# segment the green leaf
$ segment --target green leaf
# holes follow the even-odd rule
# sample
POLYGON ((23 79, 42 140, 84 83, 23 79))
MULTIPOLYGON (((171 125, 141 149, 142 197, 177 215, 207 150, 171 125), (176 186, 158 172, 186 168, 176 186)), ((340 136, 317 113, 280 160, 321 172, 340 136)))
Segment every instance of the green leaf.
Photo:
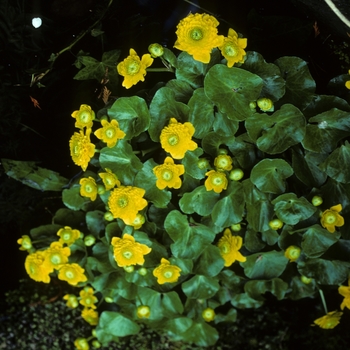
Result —
POLYGON ((350 263, 342 261, 336 260, 331 261, 317 258, 319 259, 310 259, 304 262, 302 261, 298 262, 298 269, 301 274, 310 278, 314 278, 318 284, 331 285, 339 285, 343 283, 348 277, 350 263))
POLYGON ((65 206, 70 209, 73 210, 79 210, 83 208, 84 206, 88 201, 88 199, 81 196, 80 195, 80 185, 73 185, 72 187, 68 189, 64 189, 62 192, 62 200, 65 206))
POLYGON ((209 245, 202 253, 198 259, 194 269, 194 273, 200 275, 204 275, 208 277, 213 277, 219 274, 224 267, 225 260, 221 256, 219 248, 213 245, 209 245))
POLYGON ((277 101, 284 95, 285 91, 285 81, 280 75, 281 73, 279 68, 275 65, 271 63, 266 63, 262 55, 257 52, 253 51, 247 51, 246 58, 242 67, 243 68, 259 76, 263 79, 264 84, 261 92, 261 96, 271 99, 273 101, 277 101))
POLYGON ((282 153, 292 146, 302 141, 304 137, 306 121, 299 109, 290 104, 284 104, 281 108, 271 115, 255 113, 247 118, 245 124, 248 134, 257 145, 260 150, 269 154, 273 154, 282 153))
POLYGON ((7 159, 1 159, 1 163, 3 166, 6 174, 12 178, 23 183, 24 184, 35 189, 43 191, 62 191, 62 188, 68 184, 69 180, 61 176, 56 172, 43 168, 37 166, 36 162, 30 161, 19 161, 7 159))
POLYGON ((135 178, 134 186, 142 188, 146 190, 145 198, 159 208, 166 208, 171 198, 171 192, 165 189, 163 190, 158 189, 156 185, 157 178, 153 172, 153 168, 158 165, 153 159, 149 159, 143 164, 143 168, 137 174, 135 178))
POLYGON ((81 226, 81 225, 85 220, 85 213, 81 211, 75 211, 70 209, 64 208, 60 208, 55 214, 53 218, 53 224, 56 224, 64 226, 71 226, 69 227, 76 228, 81 226))
POLYGON ((63 227, 61 225, 51 224, 47 225, 42 225, 38 227, 34 228, 30 230, 30 236, 31 236, 33 240, 40 240, 40 239, 56 237, 57 237, 58 240, 57 232, 63 227))
POLYGON ((187 342, 191 342, 197 345, 197 346, 206 347, 214 345, 217 341, 219 339, 219 335, 216 329, 205 323, 193 323, 191 327, 182 335, 183 340, 187 342))
POLYGON ((195 129, 194 138, 202 138, 211 130, 214 119, 214 107, 213 103, 209 100, 204 91, 204 88, 197 88, 194 92, 188 103, 190 109, 189 114, 189 120, 193 125, 195 129))
POLYGON ((207 169, 200 169, 198 166, 199 157, 203 154, 203 150, 199 147, 193 151, 186 152, 182 162, 185 168, 186 174, 189 175, 194 178, 199 180, 204 178, 207 171, 207 169))
POLYGON ((151 139, 156 142, 159 142, 159 137, 161 132, 163 128, 169 124, 170 118, 175 118, 179 122, 185 123, 188 119, 189 107, 181 102, 177 102, 175 98, 175 93, 168 87, 162 87, 157 91, 152 100, 150 106, 150 111, 151 119, 149 129, 148 129, 151 139))
POLYGON ((336 148, 339 141, 344 138, 350 135, 350 117, 349 113, 333 107, 332 109, 310 118, 306 127, 306 132, 304 140, 302 142, 303 147, 308 150, 317 153, 330 153, 336 148))
MULTIPOLYGON (((115 268, 110 263, 108 251, 109 251, 109 247, 101 242, 97 242, 92 248, 92 256, 88 256, 88 265, 89 265, 91 269, 96 270, 102 273, 102 274, 107 273, 114 271, 115 271, 115 268)), ((97 289, 100 290, 102 289, 97 289)))
POLYGON ((89 230, 94 236, 98 237, 100 232, 104 230, 105 228, 104 212, 97 210, 94 211, 91 211, 87 212, 86 217, 86 223, 89 230))
POLYGON ((146 305, 150 308, 151 312, 149 319, 152 320, 160 320, 163 318, 163 314, 162 299, 161 301, 162 294, 150 288, 142 287, 138 287, 138 292, 137 294, 138 298, 142 305, 146 305))
POLYGON ((242 168, 243 169, 251 169, 255 165, 257 161, 256 148, 255 144, 250 138, 247 133, 243 133, 235 138, 234 142, 229 144, 229 149, 234 156, 237 161, 242 168))
POLYGON ((119 127, 122 131, 126 133, 125 140, 129 140, 137 136, 143 132, 143 131, 147 130, 150 122, 150 116, 147 105, 144 99, 137 96, 130 97, 124 97, 118 98, 108 110, 108 114, 111 119, 115 119, 119 123, 119 127))
POLYGON ((167 293, 163 293, 162 296, 161 302, 164 310, 164 315, 167 317, 171 318, 175 316, 176 315, 182 314, 184 309, 180 298, 177 292, 173 291, 167 293))
POLYGON ((193 259, 197 258, 202 252, 215 238, 215 233, 206 226, 199 224, 189 224, 185 215, 182 215, 178 210, 173 210, 167 216, 164 223, 164 227, 170 237, 175 242, 170 245, 172 253, 175 257, 193 259))
POLYGON ((239 223, 242 219, 244 213, 245 205, 245 201, 243 187, 241 183, 233 181, 231 181, 228 186, 227 191, 228 195, 222 198, 216 203, 214 207, 211 215, 214 222, 216 226, 223 227, 227 227, 233 224, 239 223))
POLYGON ((213 157, 216 157, 219 153, 219 149, 222 144, 226 145, 230 147, 231 146, 235 143, 235 137, 233 136, 224 136, 215 132, 211 131, 213 132, 209 132, 203 137, 202 142, 202 146, 204 151, 209 154, 213 157))
POLYGON ((164 59, 170 63, 173 67, 177 68, 178 64, 177 63, 177 58, 175 54, 172 51, 165 47, 163 47, 163 52, 164 50, 163 57, 164 59))
POLYGON ((316 85, 310 73, 308 68, 307 63, 300 58, 296 57, 286 57, 288 56, 277 59, 274 63, 279 67, 282 77, 286 80, 285 91, 285 95, 281 98, 280 103, 289 103, 302 110, 311 102, 314 96, 315 92, 316 85))
POLYGON ((116 69, 117 63, 118 65, 118 61, 120 54, 120 50, 116 49, 114 50, 108 51, 103 53, 102 60, 103 63, 107 66, 111 68, 116 69))
POLYGON ((105 236, 108 244, 110 244, 113 237, 121 237, 122 235, 122 230, 117 222, 110 222, 112 223, 108 223, 105 228, 105 236))
POLYGON ((254 231, 249 225, 245 233, 244 242, 244 247, 251 252, 257 252, 262 250, 266 245, 262 240, 261 237, 261 233, 254 231))
POLYGON ((187 317, 178 317, 176 318, 170 319, 165 321, 164 324, 163 328, 165 332, 167 332, 168 335, 172 341, 180 341, 183 339, 182 336, 191 326, 193 323, 192 319, 191 319, 187 317))
POLYGON ((308 258, 317 258, 324 254, 328 249, 328 248, 334 244, 339 240, 340 236, 339 232, 332 233, 318 225, 313 225, 306 230, 302 237, 302 241, 301 246, 303 251, 308 258))
POLYGON ((215 324, 217 324, 221 322, 236 322, 237 318, 237 310, 233 308, 231 308, 227 313, 226 315, 220 313, 216 315, 214 320, 215 324))
POLYGON ((213 129, 216 134, 219 134, 225 137, 233 137, 237 131, 239 127, 239 122, 236 120, 229 119, 226 114, 221 113, 216 111, 213 125, 213 129))
POLYGON ((333 151, 320 166, 320 169, 324 171, 330 177, 334 180, 338 182, 346 184, 350 183, 350 166, 343 166, 350 164, 350 145, 348 141, 345 141, 345 145, 342 145, 338 148, 333 151))
POLYGON ((212 191, 207 191, 204 185, 197 187, 194 191, 185 193, 179 201, 180 208, 183 212, 187 214, 191 214, 195 212, 201 216, 205 216, 210 215, 214 207, 217 202, 220 195, 212 191))
POLYGON ((105 75, 106 70, 106 66, 101 62, 98 61, 91 57, 85 56, 86 57, 81 57, 82 59, 82 63, 87 66, 83 68, 73 77, 73 79, 78 80, 85 80, 94 79, 100 82, 101 80, 105 75))
POLYGON ((264 302, 252 298, 246 293, 242 293, 240 294, 236 294, 232 297, 231 302, 231 303, 234 307, 242 309, 251 308, 259 308, 264 302))
POLYGON ((295 225, 301 221, 309 218, 316 212, 317 208, 315 207, 308 201, 303 197, 298 198, 294 193, 286 193, 275 198, 272 202, 276 214, 279 219, 285 223, 291 225, 295 225))
POLYGON ((281 159, 270 159, 266 158, 261 161, 253 167, 250 178, 252 182, 257 188, 263 192, 271 193, 275 194, 279 194, 284 192, 286 188, 285 179, 293 175, 293 169, 285 160, 281 159))
POLYGON ((271 279, 279 277, 285 269, 288 263, 288 259, 284 256, 284 252, 280 251, 278 252, 274 250, 273 251, 257 253, 246 257, 247 258, 246 262, 240 264, 243 266, 245 275, 251 279, 271 279))
POLYGON ((238 120, 244 120, 252 113, 248 103, 257 100, 261 92, 263 85, 263 80, 258 76, 242 69, 234 67, 228 68, 227 66, 218 64, 212 67, 208 72, 205 78, 204 83, 205 93, 209 98, 218 108, 221 113, 225 113, 229 119, 238 120))
POLYGON ((186 296, 190 299, 208 299, 214 296, 217 291, 219 290, 220 286, 216 278, 208 277, 201 275, 196 275, 187 281, 182 283, 182 289, 186 296))
POLYGON ((138 157, 135 155, 131 146, 126 140, 119 140, 116 145, 112 148, 104 147, 100 152, 100 156, 99 160, 102 168, 107 168, 111 169, 113 173, 117 175, 118 179, 122 182, 123 185, 132 185, 134 181, 134 178, 137 172, 142 169, 142 164, 138 157))
POLYGON ((274 278, 270 280, 254 280, 246 282, 244 289, 247 294, 254 299, 261 301, 265 300, 262 295, 267 292, 271 292, 279 300, 283 300, 288 289, 288 284, 283 281, 282 279, 278 278, 274 278))
POLYGON ((306 284, 302 282, 300 276, 293 276, 292 280, 290 285, 292 290, 290 294, 288 294, 288 298, 289 298, 293 300, 298 300, 302 298, 311 297, 313 297, 316 291, 316 284, 314 280, 312 280, 310 284, 306 284))
POLYGON ((191 97, 194 91, 190 84, 184 81, 176 79, 171 79, 173 80, 168 81, 165 86, 169 88, 174 92, 174 96, 176 101, 181 102, 187 104, 191 97))

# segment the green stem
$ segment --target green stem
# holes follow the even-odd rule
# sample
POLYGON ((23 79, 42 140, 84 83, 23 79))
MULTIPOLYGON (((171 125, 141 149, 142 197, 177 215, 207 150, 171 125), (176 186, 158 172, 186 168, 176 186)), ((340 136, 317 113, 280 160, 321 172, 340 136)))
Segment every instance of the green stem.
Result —
POLYGON ((149 72, 168 72, 172 73, 175 71, 170 67, 168 68, 147 68, 146 71, 149 72))
POLYGON ((325 314, 328 314, 328 311, 326 302, 323 292, 320 288, 318 288, 320 295, 323 305, 325 312, 325 314))

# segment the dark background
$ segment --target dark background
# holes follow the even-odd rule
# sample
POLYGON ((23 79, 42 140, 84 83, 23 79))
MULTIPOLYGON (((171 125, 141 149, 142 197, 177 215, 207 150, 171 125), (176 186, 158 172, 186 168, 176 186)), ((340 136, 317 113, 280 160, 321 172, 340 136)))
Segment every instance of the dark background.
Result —
MULTIPOLYGON (((0 67, 1 83, 0 106, 0 158, 38 161, 40 166, 56 171, 67 178, 73 178, 80 170, 70 159, 68 142, 75 129, 71 113, 82 104, 88 104, 96 111, 103 107, 103 102, 97 98, 101 87, 98 81, 78 81, 72 79, 78 70, 74 65, 78 53, 81 49, 100 61, 103 52, 115 49, 121 49, 120 61, 126 57, 131 46, 140 56, 147 51, 148 44, 157 42, 167 46, 171 49, 176 39, 175 34, 176 24, 190 12, 204 12, 184 1, 144 0, 114 0, 97 27, 105 33, 95 38, 89 33, 73 47, 58 57, 51 70, 40 82, 46 87, 30 86, 31 74, 45 72, 49 65, 50 56, 68 46, 80 33, 88 28, 102 15, 110 0, 51 0, 25 1, 1 0, 0 5, 0 67), (31 26, 31 19, 39 15, 43 20, 43 25, 36 29, 31 26), (34 106, 30 95, 40 103, 40 109, 34 106)), ((272 62, 279 57, 288 55, 299 56, 309 63, 309 68, 317 84, 317 93, 326 93, 329 80, 337 75, 345 74, 350 67, 348 48, 349 40, 343 25, 329 10, 329 18, 295 1, 281 0, 260 1, 256 0, 238 1, 234 0, 198 1, 192 1, 214 14, 219 21, 219 34, 226 35, 230 26, 249 40, 247 50, 260 52, 267 62, 272 62), (316 20, 320 33, 316 37, 314 26, 316 20)), ((0 167, 0 267, 1 271, 0 294, 17 287, 19 279, 25 277, 24 262, 27 253, 19 251, 16 241, 24 234, 28 234, 30 229, 50 222, 55 211, 62 206, 59 192, 41 192, 25 186, 7 176, 0 167)), ((121 85, 112 95, 119 96, 135 95, 140 89, 152 88, 159 79, 171 79, 170 74, 163 76, 147 74, 146 81, 126 90, 121 85)))

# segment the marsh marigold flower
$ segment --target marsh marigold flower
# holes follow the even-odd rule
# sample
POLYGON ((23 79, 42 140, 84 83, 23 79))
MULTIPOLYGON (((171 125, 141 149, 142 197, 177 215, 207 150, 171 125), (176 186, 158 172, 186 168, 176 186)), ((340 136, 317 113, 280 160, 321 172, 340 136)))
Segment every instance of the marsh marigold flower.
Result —
POLYGON ((90 349, 89 344, 87 340, 88 339, 82 338, 77 338, 74 342, 74 344, 77 350, 88 350, 90 349))
POLYGON ((117 237, 113 237, 111 243, 113 247, 114 257, 119 267, 123 267, 133 265, 143 265, 145 260, 144 261, 144 256, 150 253, 152 249, 146 245, 136 242, 134 237, 128 234, 124 234, 122 238, 117 237))
POLYGON ((45 253, 41 251, 37 251, 37 252, 30 254, 26 257, 25 263, 25 267, 26 271, 30 277, 31 278, 36 281, 39 282, 49 283, 50 282, 50 278, 49 273, 53 272, 53 268, 46 264, 46 255, 45 253))
POLYGON ((136 84, 140 81, 144 81, 145 80, 144 76, 146 75, 146 68, 152 65, 153 61, 154 61, 150 54, 144 54, 141 59, 141 61, 135 50, 131 48, 129 52, 129 56, 123 61, 118 64, 117 69, 118 73, 124 77, 124 81, 121 85, 128 89, 132 86, 136 84))
POLYGON ((87 278, 84 273, 86 271, 76 263, 71 263, 73 264, 65 264, 61 267, 59 271, 58 278, 61 280, 67 281, 70 285, 77 285, 78 283, 87 281, 87 278))
POLYGON ((106 189, 107 190, 109 190, 116 186, 120 186, 121 184, 118 178, 110 169, 106 168, 105 167, 106 172, 100 173, 99 174, 99 175, 101 178, 106 189))
POLYGON ((232 265, 236 260, 240 262, 245 262, 246 258, 238 251, 242 246, 243 241, 242 237, 238 236, 232 236, 231 229, 226 228, 223 235, 220 239, 217 245, 220 251, 220 255, 221 255, 225 262, 224 266, 228 267, 232 265))
POLYGON ((164 53, 164 49, 163 46, 157 43, 155 43, 150 45, 149 44, 148 50, 153 58, 161 57, 164 53))
POLYGON ((177 122, 176 118, 171 118, 168 125, 163 128, 160 135, 160 140, 162 148, 167 152, 171 154, 174 159, 180 159, 184 158, 185 154, 188 150, 193 151, 199 146, 193 141, 191 139, 195 131, 195 129, 190 122, 185 122, 184 124, 177 122))
POLYGON ((91 201, 95 201, 97 196, 97 186, 94 178, 90 177, 86 178, 81 178, 79 182, 80 186, 81 184, 80 191, 80 195, 84 197, 87 197, 91 199, 91 201))
POLYGON ((95 119, 95 112, 91 109, 90 105, 82 104, 79 110, 75 111, 71 114, 72 117, 76 119, 75 126, 76 127, 82 129, 85 127, 87 128, 91 128, 93 124, 93 120, 95 119))
POLYGON ((299 247, 292 245, 287 248, 284 254, 284 256, 292 262, 296 261, 300 256, 301 250, 299 247))
POLYGON ((68 226, 64 226, 66 227, 59 229, 59 232, 58 230, 57 235, 60 237, 59 242, 61 242, 66 244, 69 246, 73 244, 80 236, 80 231, 76 229, 72 229, 72 228, 68 226))
POLYGON ((342 210, 342 206, 343 205, 339 204, 335 206, 333 206, 329 209, 325 210, 322 214, 321 219, 321 225, 329 231, 329 232, 334 233, 335 231, 335 227, 340 227, 344 225, 344 218, 338 213, 342 210))
POLYGON ((223 154, 221 154, 217 156, 214 161, 214 166, 219 170, 225 171, 224 170, 230 171, 232 168, 232 159, 229 155, 223 154))
POLYGON ((119 218, 123 220, 126 224, 134 222, 138 212, 143 209, 147 206, 147 201, 143 198, 142 198, 145 193, 145 190, 141 188, 130 186, 121 186, 112 190, 108 201, 108 205, 112 214, 113 214, 114 218, 119 218))
MULTIPOLYGON (((347 89, 350 89, 350 80, 349 80, 345 82, 345 85, 347 89)), ((348 74, 350 74, 350 70, 349 69, 348 74)))
POLYGON ((344 297, 343 302, 342 302, 340 307, 342 311, 346 306, 349 310, 350 308, 350 278, 348 281, 348 286, 340 286, 338 289, 339 294, 343 296, 344 297))
POLYGON ((153 173, 157 176, 156 186, 161 190, 167 187, 177 189, 181 187, 182 182, 180 178, 180 175, 184 174, 185 170, 184 166, 182 164, 178 165, 179 164, 174 164, 174 160, 170 157, 166 157, 164 164, 157 166, 153 168, 153 173))
POLYGON ((71 252, 69 247, 63 247, 61 242, 52 242, 49 248, 44 251, 46 260, 44 261, 48 265, 50 269, 57 269, 57 270, 64 264, 68 263, 68 257, 70 256, 71 252))
POLYGON ((228 36, 224 38, 223 44, 219 46, 220 51, 227 61, 227 65, 230 69, 235 63, 243 63, 246 55, 245 49, 247 45, 247 38, 239 38, 237 33, 231 27, 228 32, 228 36))
POLYGON ((207 191, 215 190, 213 192, 220 193, 227 188, 228 182, 227 178, 225 173, 219 171, 211 170, 205 174, 207 177, 204 184, 206 188, 207 191))
POLYGON ((203 319, 207 322, 213 321, 216 315, 215 316, 215 312, 211 307, 210 309, 209 307, 204 310, 203 309, 202 315, 203 319))
POLYGON ((194 57, 194 59, 203 63, 209 63, 211 57, 210 55, 213 48, 223 45, 224 41, 224 37, 217 34, 217 27, 219 24, 215 17, 207 14, 190 14, 179 22, 176 33, 177 37, 174 47, 182 51, 185 51, 194 57))
POLYGON ((77 165, 82 167, 83 171, 85 171, 91 158, 92 158, 95 152, 95 145, 90 142, 91 129, 87 129, 85 134, 81 129, 79 133, 75 132, 69 141, 70 151, 73 162, 77 165))
POLYGON ((150 316, 151 311, 149 307, 145 305, 140 305, 142 306, 138 306, 137 311, 136 313, 138 318, 142 319, 143 318, 149 318, 150 316))
POLYGON ((271 99, 267 98, 261 98, 257 100, 257 103, 259 107, 263 112, 268 112, 266 111, 272 112, 274 109, 273 101, 271 99))
POLYGON ((28 235, 23 235, 19 240, 18 238, 17 243, 21 245, 21 247, 19 249, 23 251, 30 250, 32 248, 32 244, 31 239, 28 235))
POLYGON ((77 297, 73 294, 67 294, 65 295, 64 295, 63 299, 68 301, 67 302, 66 304, 68 306, 66 307, 75 308, 79 305, 77 297))
POLYGON ((161 265, 155 268, 153 272, 153 275, 157 278, 157 282, 160 284, 177 282, 178 279, 180 275, 181 270, 178 266, 174 265, 171 265, 169 261, 162 257, 161 261, 161 265))
POLYGON ((117 143, 117 141, 124 138, 126 134, 119 128, 119 122, 114 119, 112 119, 110 123, 106 120, 102 120, 101 122, 102 126, 103 127, 95 131, 95 136, 100 139, 104 142, 107 143, 107 147, 111 148, 115 146, 117 143))
POLYGON ((91 309, 96 309, 96 306, 93 304, 97 303, 98 299, 97 298, 94 294, 94 292, 93 288, 89 287, 84 287, 84 289, 80 291, 79 296, 80 294, 80 304, 86 307, 93 308, 91 309))
POLYGON ((137 230, 142 227, 142 226, 145 222, 145 216, 139 213, 138 213, 135 218, 132 222, 126 221, 125 223, 128 225, 133 226, 135 230, 137 230))
POLYGON ((315 320, 314 323, 320 327, 324 329, 332 329, 340 323, 340 319, 343 313, 341 312, 335 311, 331 311, 333 312, 328 312, 327 315, 324 316, 315 320))
POLYGON ((87 322, 92 326, 97 325, 98 323, 99 317, 98 312, 90 308, 84 308, 81 315, 83 319, 87 322))

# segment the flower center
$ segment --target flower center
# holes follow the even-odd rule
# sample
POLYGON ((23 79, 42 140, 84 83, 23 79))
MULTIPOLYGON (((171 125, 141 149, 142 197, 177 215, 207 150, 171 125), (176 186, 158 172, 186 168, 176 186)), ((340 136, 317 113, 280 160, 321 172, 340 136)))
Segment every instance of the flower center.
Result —
POLYGON ((132 60, 128 63, 127 67, 127 71, 128 75, 133 75, 137 74, 140 69, 140 64, 136 60, 132 60))
POLYGON ((145 306, 140 307, 138 309, 138 313, 143 316, 148 315, 149 311, 149 307, 145 306))
POLYGON ((229 245, 228 243, 224 243, 224 244, 220 246, 220 251, 224 254, 225 254, 229 253, 230 249, 229 245))
POLYGON ((114 128, 107 128, 105 132, 106 137, 112 139, 114 137, 115 133, 115 132, 114 128))
POLYGON ((219 186, 223 184, 223 180, 221 176, 216 176, 212 178, 212 184, 215 186, 219 186))
POLYGON ((163 275, 165 277, 163 278, 169 279, 173 276, 173 272, 169 270, 166 270, 163 275))
POLYGON ((328 214, 327 212, 324 219, 326 223, 327 224, 331 225, 335 223, 336 223, 337 219, 337 215, 332 212, 328 212, 328 214))
POLYGON ((228 160, 226 158, 220 157, 218 160, 218 168, 224 168, 222 169, 226 168, 229 164, 228 160))
POLYGON ((57 265, 61 263, 61 256, 59 254, 55 254, 51 256, 50 261, 53 263, 51 264, 57 265))
POLYGON ((91 301, 90 297, 88 297, 85 299, 85 303, 89 305, 90 304, 93 302, 91 301))
POLYGON ((234 57, 237 56, 238 52, 236 45, 233 44, 235 43, 230 42, 225 45, 224 50, 225 54, 230 57, 234 57))
POLYGON ((69 279, 73 279, 74 277, 74 273, 71 271, 69 270, 65 272, 66 277, 69 279))
POLYGON ((80 113, 80 120, 84 123, 85 123, 89 122, 91 118, 90 113, 89 113, 85 111, 85 112, 80 113))
POLYGON ((90 184, 86 184, 85 186, 85 190, 88 194, 89 193, 93 192, 93 189, 91 185, 90 184))
POLYGON ((162 173, 162 179, 166 181, 170 181, 173 177, 173 172, 170 170, 164 170, 162 173))
POLYGON ((178 143, 179 139, 177 135, 175 134, 173 134, 169 136, 168 141, 168 142, 170 146, 174 146, 178 143))
POLYGON ((64 233, 62 236, 62 238, 65 242, 66 241, 70 240, 71 236, 71 234, 67 232, 68 233, 64 233))
POLYGON ((132 252, 128 251, 124 251, 122 254, 124 258, 125 257, 127 259, 131 259, 133 255, 132 252))
POLYGON ((124 196, 122 198, 121 196, 118 200, 118 203, 117 203, 120 208, 125 208, 128 204, 128 198, 124 196))
POLYGON ((194 41, 198 41, 202 39, 203 37, 203 33, 202 29, 198 28, 195 28, 190 31, 190 35, 191 39, 196 40, 194 41))

